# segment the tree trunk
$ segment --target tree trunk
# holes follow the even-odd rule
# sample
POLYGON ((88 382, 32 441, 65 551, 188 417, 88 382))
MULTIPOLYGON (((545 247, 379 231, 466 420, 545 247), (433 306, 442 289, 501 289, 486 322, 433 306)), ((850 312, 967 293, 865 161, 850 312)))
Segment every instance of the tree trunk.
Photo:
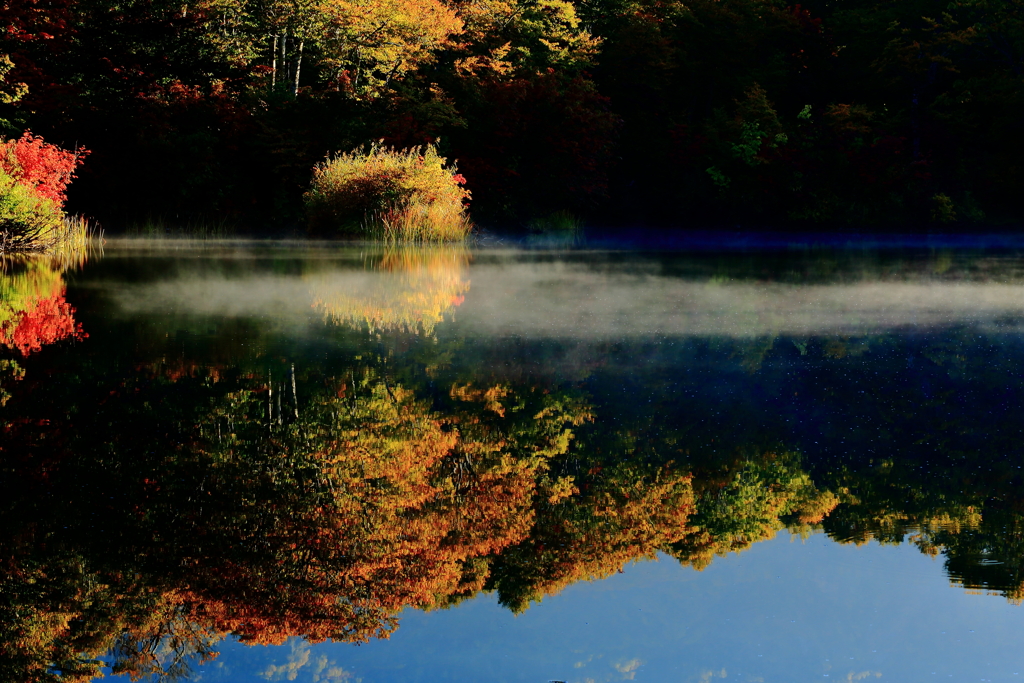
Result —
POLYGON ((272 88, 276 86, 278 57, 278 36, 276 33, 273 37, 272 56, 272 88))
POLYGON ((358 91, 358 88, 361 76, 362 58, 361 49, 357 48, 356 52, 357 56, 356 75, 353 89, 358 91))
POLYGON ((284 73, 282 75, 282 82, 287 82, 288 78, 288 63, 286 59, 288 34, 286 30, 281 37, 280 48, 280 60, 282 69, 284 73))
POLYGON ((299 41, 296 60, 294 83, 294 94, 297 96, 299 88, 301 67, 303 54, 304 40, 300 39, 299 41))
POLYGON ((268 370, 267 389, 268 387, 268 398, 267 409, 268 425, 272 425, 273 419, 273 387, 272 376, 268 370))
MULTIPOLYGON (((298 419, 299 415, 297 396, 296 385, 295 368, 294 363, 291 366, 291 383, 292 387, 293 399, 294 414, 296 419, 298 419)), ((301 41, 300 43, 300 56, 301 54, 301 41)))

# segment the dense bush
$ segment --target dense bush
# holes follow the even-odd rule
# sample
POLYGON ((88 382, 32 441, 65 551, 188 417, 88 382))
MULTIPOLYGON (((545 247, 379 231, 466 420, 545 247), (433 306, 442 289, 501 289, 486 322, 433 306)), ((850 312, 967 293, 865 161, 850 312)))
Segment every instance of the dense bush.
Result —
POLYGON ((0 253, 20 251, 37 251, 53 249, 71 237, 70 233, 84 227, 83 222, 67 222, 63 212, 66 188, 74 174, 74 170, 81 160, 81 153, 68 152, 48 143, 26 131, 21 138, 0 143, 0 253))
POLYGON ((608 173, 614 162, 614 150, 619 120, 611 111, 608 100, 599 94, 591 81, 579 76, 570 77, 555 71, 518 78, 480 83, 472 99, 475 105, 469 110, 471 125, 449 136, 475 192, 474 212, 478 219, 514 224, 560 211, 579 213, 591 211, 605 199, 608 188, 608 173))
POLYGON ((70 152, 45 142, 42 137, 32 135, 31 131, 25 131, 19 139, 6 141, 0 145, 0 167, 43 198, 55 203, 61 208, 66 199, 66 188, 74 177, 74 172, 86 152, 82 149, 70 152))
POLYGON ((53 202, 38 195, 0 168, 0 253, 19 251, 43 249, 49 246, 59 232, 62 221, 62 214, 59 206, 53 202))
POLYGON ((470 193, 462 187, 466 180, 439 155, 435 146, 429 145, 399 151, 378 145, 329 158, 315 167, 311 187, 305 197, 310 224, 316 231, 336 231, 344 235, 380 237, 399 240, 430 240, 447 241, 464 239, 472 227, 464 208, 470 193))

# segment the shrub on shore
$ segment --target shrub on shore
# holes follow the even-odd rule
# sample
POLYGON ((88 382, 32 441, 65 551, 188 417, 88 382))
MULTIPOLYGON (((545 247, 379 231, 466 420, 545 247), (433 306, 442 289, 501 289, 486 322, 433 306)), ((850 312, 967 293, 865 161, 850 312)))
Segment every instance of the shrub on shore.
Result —
POLYGON ((69 152, 46 142, 26 131, 19 139, 0 142, 0 254, 7 253, 55 250, 74 242, 80 242, 88 231, 88 227, 82 220, 68 220, 63 211, 66 189, 74 175, 74 170, 81 162, 84 150, 69 152))
POLYGON ((402 151, 374 144, 364 151, 358 150, 330 158, 314 167, 312 185, 305 198, 310 225, 318 231, 335 231, 343 235, 371 237, 391 241, 454 241, 464 239, 473 227, 464 208, 471 193, 463 187, 465 180, 431 144, 402 151))
POLYGON ((28 251, 47 248, 59 229, 62 217, 60 209, 54 202, 38 195, 26 185, 19 182, 0 167, 0 252, 28 251))

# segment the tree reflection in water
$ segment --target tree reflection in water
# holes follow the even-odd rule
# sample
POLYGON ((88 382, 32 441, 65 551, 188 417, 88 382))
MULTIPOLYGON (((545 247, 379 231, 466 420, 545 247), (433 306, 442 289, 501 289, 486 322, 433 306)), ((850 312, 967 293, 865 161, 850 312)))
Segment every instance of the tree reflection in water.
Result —
MULTIPOLYGON (((95 384, 99 409, 90 421, 112 429, 75 429, 75 420, 45 422, 38 417, 85 390, 81 385, 16 417, 9 415, 5 454, 9 467, 3 512, 5 661, 7 675, 42 680, 60 670, 62 680, 88 679, 98 672, 104 652, 113 652, 115 670, 137 674, 178 671, 191 656, 210 657, 215 640, 228 632, 253 643, 279 643, 289 636, 352 641, 389 636, 403 607, 442 608, 484 590, 496 590, 502 603, 517 611, 575 581, 607 576, 631 561, 668 551, 690 562, 686 538, 705 555, 712 535, 728 536, 720 552, 769 536, 790 516, 794 525, 817 494, 794 457, 756 453, 714 500, 715 513, 700 515, 691 474, 677 465, 587 449, 582 432, 593 427, 594 412, 584 395, 567 388, 453 382, 433 396, 387 379, 384 358, 365 355, 339 376, 308 369, 295 377, 301 401, 291 396, 291 385, 244 368, 193 369, 153 364, 111 385, 95 384), (745 520, 737 527, 719 521, 731 511, 745 520), (280 407, 273 393, 286 392, 280 407)), ((13 404, 31 389, 18 385, 13 404)))
POLYGON ((62 275, 64 268, 55 260, 45 257, 24 257, 16 259, 6 258, 0 261, 0 346, 17 351, 23 356, 40 351, 42 347, 68 338, 81 339, 86 337, 81 325, 74 320, 75 309, 65 301, 66 289, 62 275))
MULTIPOLYGON (((248 643, 279 643, 289 636, 357 642, 389 637, 403 608, 441 609, 488 590, 516 613, 575 582, 610 576, 629 562, 665 554, 697 570, 786 529, 797 535, 821 529, 840 542, 913 542, 925 553, 944 556, 951 580, 967 589, 995 591, 1018 603, 1024 593, 1021 482, 1011 412, 994 413, 982 390, 1013 375, 1014 353, 965 353, 955 331, 934 343, 897 337, 701 340, 693 357, 711 358, 731 379, 774 400, 795 362, 807 376, 808 396, 785 399, 822 426, 821 411, 852 424, 883 424, 894 454, 879 458, 851 434, 848 458, 799 452, 786 444, 785 409, 755 434, 732 427, 750 406, 730 398, 732 415, 683 397, 692 393, 656 364, 587 365, 574 368, 572 381, 474 356, 464 339, 433 339, 435 327, 468 290, 465 253, 392 253, 371 264, 394 278, 347 299, 316 274, 307 274, 331 319, 356 328, 330 357, 309 353, 294 365, 273 341, 238 322, 236 348, 225 348, 224 333, 198 351, 164 333, 126 323, 79 358, 71 350, 51 365, 0 365, 3 479, 0 494, 0 679, 90 681, 106 666, 133 676, 185 676, 191 667, 216 655, 216 643, 229 633, 248 643), (885 394, 861 390, 878 372, 905 379, 885 394), (990 412, 993 435, 979 434, 972 410, 990 412), (978 405, 951 412, 954 391, 967 392, 978 405), (645 401, 622 389, 630 381, 646 387, 645 401)), ((28 268, 20 278, 48 292, 64 287, 53 272, 28 268)), ((482 352, 513 358, 514 340, 482 352)), ((605 356, 644 356, 627 345, 605 356)))

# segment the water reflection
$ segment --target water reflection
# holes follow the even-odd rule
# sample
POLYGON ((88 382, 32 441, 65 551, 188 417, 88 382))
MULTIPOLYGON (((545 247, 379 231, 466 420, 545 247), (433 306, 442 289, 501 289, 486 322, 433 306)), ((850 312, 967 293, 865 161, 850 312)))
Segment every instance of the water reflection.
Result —
POLYGON ((434 329, 452 310, 463 302, 470 285, 466 277, 470 256, 469 249, 462 245, 431 246, 395 246, 367 256, 368 269, 380 276, 361 283, 363 287, 355 288, 350 278, 335 278, 331 272, 308 276, 314 296, 313 306, 324 313, 327 319, 335 323, 368 328, 370 332, 387 331, 418 331, 431 336, 434 329))
MULTIPOLYGON (((90 339, 76 346, 46 348, 22 371, 17 346, 1 368, 4 479, 0 493, 1 669, 9 680, 91 680, 107 663, 120 673, 180 675, 215 654, 217 642, 230 632, 251 643, 280 643, 290 636, 356 642, 388 637, 405 607, 438 610, 487 591, 516 613, 576 582, 612 576, 630 562, 663 553, 696 570, 786 530, 798 536, 821 530, 842 543, 913 543, 925 554, 942 557, 952 583, 1019 602, 1024 592, 1022 453, 1018 422, 1024 350, 1016 334, 996 333, 966 320, 914 333, 645 335, 608 323, 592 338, 487 335, 495 287, 540 287, 541 278, 518 280, 526 271, 547 271, 550 296, 501 295, 518 308, 556 306, 569 270, 589 271, 590 299, 620 301, 636 289, 617 290, 616 278, 654 278, 670 289, 712 263, 666 261, 655 278, 650 259, 587 265, 503 255, 434 251, 307 259, 278 254, 247 261, 137 262, 115 255, 79 286, 88 307, 90 339), (315 291, 330 322, 303 336, 273 316, 226 320, 196 298, 163 313, 147 299, 126 310, 125 297, 195 286, 197 269, 212 288, 275 280, 295 291, 315 291), (462 296, 458 321, 449 317, 462 296)), ((26 269, 23 281, 53 286, 52 272, 26 269)), ((820 266, 831 285, 840 288, 851 271, 820 266)), ((898 270, 905 278, 934 276, 918 262, 898 270)), ((744 267, 760 275, 792 271, 762 262, 744 267)))
POLYGON ((685 562, 704 567, 712 553, 734 551, 786 527, 821 519, 821 497, 792 454, 761 453, 747 460, 712 493, 695 494, 693 476, 685 468, 617 451, 599 455, 575 444, 594 417, 590 403, 577 392, 542 387, 445 382, 446 392, 419 391, 395 380, 383 358, 365 358, 337 376, 313 365, 275 385, 272 375, 240 367, 188 374, 155 366, 116 380, 67 387, 66 398, 90 394, 100 407, 91 419, 111 429, 80 430, 71 421, 30 419, 59 411, 33 411, 10 421, 6 451, 21 454, 5 495, 3 543, 13 562, 5 576, 8 651, 19 652, 25 679, 41 676, 50 666, 85 679, 97 673, 102 653, 114 652, 114 671, 140 674, 162 669, 170 672, 193 656, 207 656, 216 640, 228 632, 254 643, 280 643, 289 635, 354 642, 385 637, 397 626, 396 614, 407 606, 430 609, 452 605, 483 590, 496 590, 501 602, 516 612, 576 581, 611 575, 628 562, 668 549, 685 562))
POLYGON ((43 346, 68 338, 81 339, 86 337, 81 325, 74 320, 75 309, 65 300, 66 288, 59 265, 44 257, 29 257, 17 259, 6 258, 0 262, 0 345, 19 352, 23 356, 40 351, 43 346))

